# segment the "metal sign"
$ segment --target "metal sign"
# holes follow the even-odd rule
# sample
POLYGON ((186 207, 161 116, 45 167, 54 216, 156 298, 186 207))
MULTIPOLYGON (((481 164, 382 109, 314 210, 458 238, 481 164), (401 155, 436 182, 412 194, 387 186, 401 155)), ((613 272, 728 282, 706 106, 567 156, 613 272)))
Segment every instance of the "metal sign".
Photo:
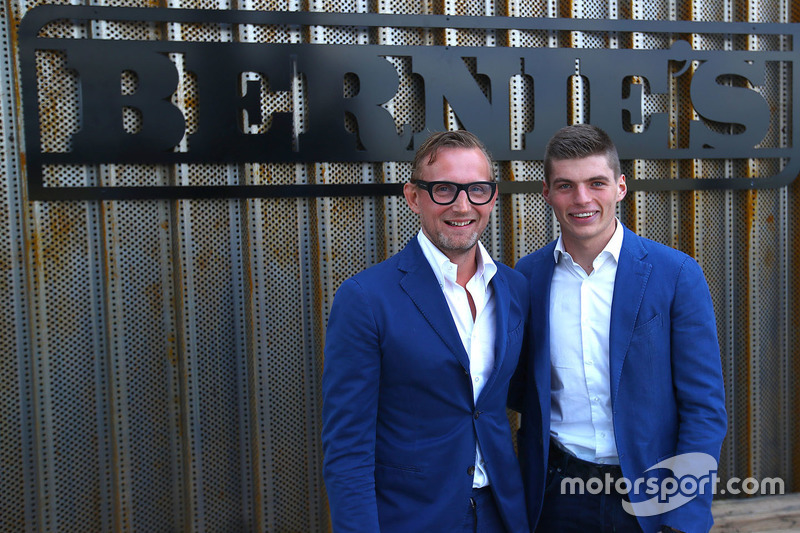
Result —
MULTIPOLYGON (((47 5, 30 10, 20 24, 19 39, 29 193, 33 200, 72 199, 378 195, 399 193, 398 184, 163 186, 48 187, 42 179, 46 169, 61 165, 149 165, 409 161, 427 132, 445 129, 444 105, 450 106, 462 126, 481 137, 497 161, 540 161, 545 143, 553 132, 567 123, 569 102, 568 81, 575 75, 587 80, 589 121, 607 130, 617 144, 622 160, 776 160, 778 171, 755 177, 631 180, 631 188, 649 190, 775 188, 789 184, 800 171, 800 156, 793 145, 799 113, 790 113, 788 122, 780 124, 763 93, 770 70, 781 69, 788 73, 777 90, 792 95, 788 107, 798 100, 798 74, 792 50, 694 50, 686 35, 791 37, 786 42, 796 42, 797 25, 769 24, 477 17, 123 8, 47 5), (164 23, 312 27, 474 29, 564 32, 654 33, 669 36, 669 45, 661 49, 555 48, 426 45, 205 42, 163 39, 164 23), (43 125, 58 119, 59 110, 41 101, 42 78, 51 74, 36 61, 44 54, 58 54, 77 83, 78 128, 63 147, 43 146, 43 125), (670 84, 682 76, 689 87, 694 115, 681 142, 675 143, 675 127, 666 111, 645 112, 644 99, 670 98, 670 84), (398 61, 405 63, 419 83, 424 127, 417 131, 393 115, 389 103, 399 91, 398 61), (88 27, 101 21, 144 25, 146 38, 102 39, 57 30, 64 23, 88 27), (303 120, 299 125, 297 108, 263 113, 265 96, 302 90, 303 120), (173 98, 191 76, 196 107, 192 122, 173 98), (511 105, 525 105, 533 126, 512 139, 511 105), (529 79, 534 91, 514 104, 508 85, 514 79, 529 79), (766 142, 767 130, 780 128, 782 142, 766 142), (133 89, 121 90, 121 78, 127 76, 133 89), (134 117, 134 127, 124 124, 125 112, 134 117), (355 89, 348 95, 343 86, 348 78, 355 89)), ((502 193, 538 191, 533 182, 503 182, 502 193)))

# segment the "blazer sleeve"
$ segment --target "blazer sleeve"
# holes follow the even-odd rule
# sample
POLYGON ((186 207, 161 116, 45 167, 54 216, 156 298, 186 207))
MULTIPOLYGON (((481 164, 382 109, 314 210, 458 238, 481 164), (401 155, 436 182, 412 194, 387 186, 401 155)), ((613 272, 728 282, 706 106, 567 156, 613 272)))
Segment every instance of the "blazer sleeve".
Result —
POLYGON ((524 336, 517 367, 510 380, 507 399, 507 407, 519 413, 523 412, 523 402, 528 381, 528 355, 529 349, 528 328, 526 323, 524 336))
POLYGON ((333 531, 337 533, 354 532, 379 532, 375 487, 375 448, 381 357, 378 327, 363 288, 352 278, 343 283, 335 295, 326 332, 322 386, 323 401, 322 416, 323 473, 327 489, 333 531))
MULTIPOLYGON (((530 340, 532 324, 531 320, 530 287, 527 288, 529 289, 524 295, 526 300, 524 308, 525 310, 525 326, 522 347, 520 353, 517 367, 510 380, 507 401, 507 407, 518 412, 523 412, 523 405, 526 388, 528 385, 528 362, 531 339, 530 340)), ((528 256, 519 261, 515 267, 518 272, 522 273, 526 280, 526 284, 530 283, 531 267, 531 263, 528 256)))
MULTIPOLYGON (((703 272, 695 260, 687 257, 684 262, 678 275, 675 295, 671 309, 671 354, 673 378, 679 421, 676 455, 692 452, 702 452, 712 456, 718 462, 721 447, 727 428, 724 385, 721 368, 721 360, 714 312, 710 294, 703 272)), ((662 523, 684 532, 708 531, 713 523, 710 509, 713 492, 710 488, 689 502, 671 511, 662 517, 662 523)))

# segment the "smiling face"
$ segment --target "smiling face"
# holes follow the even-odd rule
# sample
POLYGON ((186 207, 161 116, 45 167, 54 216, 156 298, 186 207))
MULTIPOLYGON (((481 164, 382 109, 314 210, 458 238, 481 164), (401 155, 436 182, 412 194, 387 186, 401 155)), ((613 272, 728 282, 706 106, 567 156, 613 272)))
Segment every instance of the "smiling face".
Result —
POLYGON ((624 175, 616 176, 614 171, 610 168, 607 157, 603 154, 576 159, 552 160, 548 179, 543 184, 543 194, 545 199, 552 207, 561 226, 562 238, 566 250, 572 254, 580 250, 588 251, 595 255, 600 253, 612 236, 615 230, 616 204, 624 198, 627 191, 624 175))
MULTIPOLYGON (((411 183, 404 185, 404 195, 411 210, 419 215, 423 234, 455 264, 459 265, 469 258, 474 258, 476 244, 480 236, 488 224, 489 217, 497 198, 497 192, 489 203, 477 206, 470 203, 465 191, 460 191, 455 201, 448 205, 440 205, 433 202, 428 192, 411 183)), ((479 181, 493 181, 488 161, 482 152, 478 149, 443 147, 437 151, 434 162, 421 167, 419 177, 425 181, 448 181, 458 183, 469 183, 479 181)))

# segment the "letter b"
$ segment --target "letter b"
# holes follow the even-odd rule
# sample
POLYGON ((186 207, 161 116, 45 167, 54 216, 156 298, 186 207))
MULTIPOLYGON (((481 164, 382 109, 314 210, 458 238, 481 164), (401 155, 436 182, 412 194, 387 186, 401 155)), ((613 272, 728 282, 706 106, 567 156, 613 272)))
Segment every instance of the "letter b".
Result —
POLYGON ((72 143, 73 150, 98 161, 148 161, 148 156, 171 149, 182 140, 185 130, 185 120, 181 111, 168 100, 177 88, 178 78, 175 66, 163 52, 143 53, 124 46, 131 43, 99 43, 88 41, 89 46, 70 47, 68 67, 77 70, 81 84, 81 130, 73 136, 72 143), (126 106, 138 110, 141 118, 141 128, 135 133, 127 133, 123 126, 123 110, 126 106), (121 77, 124 71, 135 72, 137 82, 135 91, 128 95, 122 94, 121 77))

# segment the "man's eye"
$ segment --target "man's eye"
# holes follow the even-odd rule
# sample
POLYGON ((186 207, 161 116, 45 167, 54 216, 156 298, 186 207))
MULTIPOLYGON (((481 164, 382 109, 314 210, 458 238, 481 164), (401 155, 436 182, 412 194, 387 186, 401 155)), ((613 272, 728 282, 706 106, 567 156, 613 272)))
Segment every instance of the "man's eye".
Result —
POLYGON ((447 184, 439 184, 434 187, 434 192, 437 193, 451 193, 454 189, 453 185, 447 184))

